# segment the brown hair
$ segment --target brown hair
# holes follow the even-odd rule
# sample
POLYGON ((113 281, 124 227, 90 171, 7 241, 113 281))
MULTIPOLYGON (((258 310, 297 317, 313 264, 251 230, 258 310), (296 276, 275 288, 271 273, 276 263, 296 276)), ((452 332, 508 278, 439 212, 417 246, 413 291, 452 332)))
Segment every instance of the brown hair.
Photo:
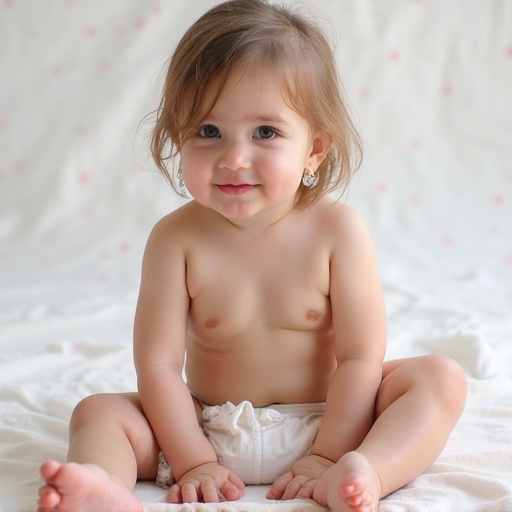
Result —
POLYGON ((156 112, 156 123, 151 142, 151 152, 157 166, 176 191, 180 192, 165 162, 179 154, 182 142, 191 134, 214 107, 231 72, 238 65, 256 65, 269 69, 282 78, 284 96, 290 107, 309 122, 313 130, 323 134, 331 144, 329 152, 317 171, 319 181, 317 187, 307 188, 302 185, 298 191, 296 205, 301 208, 314 203, 324 194, 348 185, 353 171, 359 166, 361 158, 361 142, 344 104, 333 51, 322 32, 315 23, 287 7, 269 4, 266 0, 229 0, 209 10, 190 27, 178 44, 170 62, 159 107, 156 112), (215 86, 212 104, 204 105, 205 92, 215 86))

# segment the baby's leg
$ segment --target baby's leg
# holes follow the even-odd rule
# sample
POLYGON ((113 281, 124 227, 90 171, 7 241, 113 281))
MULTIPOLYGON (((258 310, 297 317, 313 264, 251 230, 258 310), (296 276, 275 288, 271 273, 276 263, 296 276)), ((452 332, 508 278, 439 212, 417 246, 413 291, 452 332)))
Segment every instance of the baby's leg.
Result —
POLYGON ((426 356, 386 363, 383 369, 383 380, 377 397, 376 410, 376 421, 364 441, 356 451, 348 453, 324 475, 315 489, 314 498, 332 510, 360 512, 377 511, 378 500, 408 483, 428 468, 440 454, 463 410, 467 387, 464 372, 457 363, 444 356, 426 356))
POLYGON ((47 461, 41 467, 41 474, 47 483, 40 490, 40 511, 54 510, 79 512, 105 510, 113 511, 142 512, 142 503, 132 492, 137 479, 150 479, 156 476, 159 449, 148 422, 143 414, 137 394, 102 394, 89 397, 79 403, 73 414, 70 425, 70 441, 68 455, 68 463, 62 465, 54 461, 47 461))

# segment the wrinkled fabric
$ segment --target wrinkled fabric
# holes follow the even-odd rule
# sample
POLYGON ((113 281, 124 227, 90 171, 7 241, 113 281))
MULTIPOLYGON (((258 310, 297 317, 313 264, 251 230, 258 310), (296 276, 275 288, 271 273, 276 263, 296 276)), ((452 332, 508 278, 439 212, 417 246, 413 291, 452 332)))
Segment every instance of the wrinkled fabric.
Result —
MULTIPOLYGON (((216 451, 219 463, 231 470, 240 477, 245 484, 271 484, 280 476, 291 469, 293 463, 310 452, 323 416, 325 404, 277 404, 262 408, 254 408, 250 402, 244 401, 236 406, 230 402, 219 406, 208 406, 203 409, 203 431, 216 451)), ((164 456, 160 454, 157 480, 157 484, 167 488, 172 482, 171 470, 164 456)))

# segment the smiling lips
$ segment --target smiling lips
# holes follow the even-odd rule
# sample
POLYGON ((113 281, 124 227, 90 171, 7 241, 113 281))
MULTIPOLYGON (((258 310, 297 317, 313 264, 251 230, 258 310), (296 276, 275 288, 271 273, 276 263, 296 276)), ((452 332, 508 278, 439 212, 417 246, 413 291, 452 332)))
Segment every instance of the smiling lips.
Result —
POLYGON ((231 184, 225 184, 223 185, 218 185, 218 188, 223 192, 230 195, 241 195, 251 191, 256 187, 256 185, 246 184, 237 184, 239 185, 231 184))

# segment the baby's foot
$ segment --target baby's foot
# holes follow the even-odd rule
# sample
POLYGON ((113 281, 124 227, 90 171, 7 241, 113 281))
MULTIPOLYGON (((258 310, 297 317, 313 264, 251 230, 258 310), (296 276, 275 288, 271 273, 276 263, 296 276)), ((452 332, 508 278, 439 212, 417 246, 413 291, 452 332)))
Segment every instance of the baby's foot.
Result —
POLYGON ((336 512, 377 512, 381 488, 380 479, 365 457, 357 452, 349 452, 342 457, 339 462, 330 468, 319 481, 315 489, 313 497, 319 503, 336 512))
POLYGON ((98 512, 102 511, 117 512, 142 512, 143 507, 138 498, 123 487, 111 480, 110 476, 104 470, 97 466, 88 464, 84 465, 73 463, 61 464, 55 461, 48 461, 42 464, 40 471, 42 476, 46 483, 39 491, 40 496, 38 512, 56 511, 61 512, 98 512))

